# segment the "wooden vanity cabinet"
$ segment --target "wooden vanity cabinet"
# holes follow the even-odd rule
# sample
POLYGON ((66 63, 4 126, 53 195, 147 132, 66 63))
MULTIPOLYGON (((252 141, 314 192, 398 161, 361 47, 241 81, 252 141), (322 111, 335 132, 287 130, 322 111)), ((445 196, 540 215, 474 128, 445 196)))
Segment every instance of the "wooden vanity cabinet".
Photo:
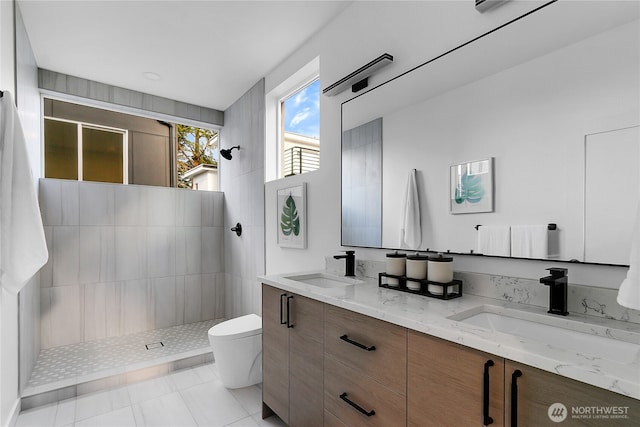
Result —
POLYGON ((407 423, 408 427, 424 427, 429 426, 440 427, 477 426, 489 424, 496 427, 503 427, 504 399, 504 359, 499 357, 417 332, 408 331, 407 423), (491 417, 490 422, 485 417, 491 417))
POLYGON ((505 364, 505 425, 511 427, 524 426, 548 427, 561 425, 572 426, 624 426, 628 427, 640 425, 640 401, 626 396, 522 364, 507 360, 505 364), (594 415, 590 417, 585 413, 602 410, 612 412, 612 408, 619 408, 615 412, 626 412, 627 418, 604 418, 594 415), (566 409, 564 422, 559 420, 565 408, 556 409, 556 421, 552 421, 548 412, 551 405, 561 403, 566 409), (576 408, 577 414, 573 414, 573 408, 576 408))
POLYGON ((402 327, 330 305, 325 305, 325 355, 324 386, 325 426, 376 426, 385 427, 406 425, 406 345, 407 329, 402 327))
POLYGON ((323 340, 324 318, 323 303, 267 285, 263 285, 262 293, 263 303, 262 309, 263 319, 263 416, 273 411, 290 427, 311 427, 323 425, 323 340))

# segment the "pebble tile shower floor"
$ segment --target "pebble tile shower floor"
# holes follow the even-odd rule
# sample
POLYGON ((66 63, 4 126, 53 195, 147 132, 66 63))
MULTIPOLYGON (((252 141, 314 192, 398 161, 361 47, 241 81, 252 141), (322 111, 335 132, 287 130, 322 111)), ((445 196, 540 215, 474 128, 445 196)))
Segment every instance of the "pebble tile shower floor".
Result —
POLYGON ((41 351, 23 396, 28 396, 50 391, 59 388, 108 377, 154 366, 159 364, 173 362, 210 353, 207 330, 224 319, 205 321, 88 342, 46 349, 41 351))

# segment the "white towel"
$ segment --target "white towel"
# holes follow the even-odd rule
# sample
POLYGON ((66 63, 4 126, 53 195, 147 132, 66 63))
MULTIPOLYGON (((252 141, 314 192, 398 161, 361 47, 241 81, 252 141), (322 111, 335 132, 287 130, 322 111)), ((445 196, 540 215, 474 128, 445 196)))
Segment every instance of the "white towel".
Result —
POLYGON ((421 243, 422 237, 420 208, 416 178, 416 170, 412 169, 409 174, 406 188, 405 197, 402 215, 402 223, 400 233, 400 238, 401 246, 405 245, 410 249, 418 249, 421 243))
POLYGON ((487 226, 483 225, 478 227, 478 243, 477 252, 484 255, 505 256, 511 256, 511 235, 510 226, 487 226))
POLYGON ((617 302, 622 306, 637 310, 640 310, 640 224, 640 204, 637 210, 635 229, 634 227, 631 247, 630 266, 626 278, 620 286, 617 298, 617 302))
POLYGON ((42 222, 24 138, 17 111, 11 94, 5 91, 0 101, 0 286, 10 292, 17 294, 28 281, 47 261, 48 255, 42 222))
POLYGON ((537 258, 548 258, 548 225, 544 225, 529 225, 511 226, 511 257, 537 258))

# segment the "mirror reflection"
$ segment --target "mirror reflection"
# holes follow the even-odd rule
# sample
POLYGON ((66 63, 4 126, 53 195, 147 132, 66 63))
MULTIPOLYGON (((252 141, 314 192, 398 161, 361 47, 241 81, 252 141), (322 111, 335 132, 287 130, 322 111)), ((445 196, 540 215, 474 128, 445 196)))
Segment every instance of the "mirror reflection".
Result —
POLYGON ((353 224, 367 222, 366 218, 355 218, 344 195, 345 182, 350 178, 343 163, 343 245, 471 253, 498 256, 551 259, 627 265, 638 194, 640 92, 639 27, 637 6, 622 2, 558 2, 342 104, 343 147, 345 151, 345 135, 379 117, 382 123, 381 244, 370 244, 369 234, 347 232, 353 224), (420 245, 411 248, 401 239, 408 175, 416 168, 421 230, 420 245), (491 158, 491 175, 478 176, 461 168, 491 158))

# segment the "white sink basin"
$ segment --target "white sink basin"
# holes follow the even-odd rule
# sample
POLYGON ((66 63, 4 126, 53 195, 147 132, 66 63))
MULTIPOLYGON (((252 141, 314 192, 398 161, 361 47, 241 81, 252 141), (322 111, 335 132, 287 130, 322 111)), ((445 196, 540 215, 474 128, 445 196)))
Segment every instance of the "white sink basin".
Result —
POLYGON ((288 276, 283 276, 283 278, 322 288, 345 288, 361 282, 358 280, 347 277, 343 277, 324 273, 311 273, 307 274, 288 276))
POLYGON ((552 348, 564 349, 589 357, 601 358, 626 364, 638 360, 640 353, 640 333, 621 329, 617 329, 573 320, 569 317, 561 317, 549 314, 548 315, 490 305, 482 305, 450 317, 449 319, 498 332, 532 340, 545 344, 552 348))

